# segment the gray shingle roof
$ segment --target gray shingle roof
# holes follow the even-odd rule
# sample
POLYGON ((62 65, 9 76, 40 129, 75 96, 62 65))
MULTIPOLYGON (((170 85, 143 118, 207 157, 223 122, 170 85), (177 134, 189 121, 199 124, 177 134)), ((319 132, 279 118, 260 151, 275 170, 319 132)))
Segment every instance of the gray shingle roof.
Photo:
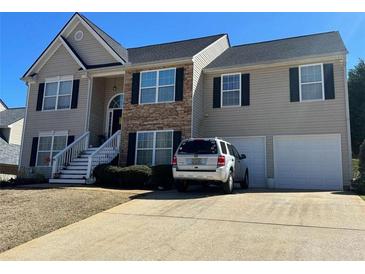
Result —
POLYGON ((11 164, 18 164, 20 151, 20 145, 10 144, 9 144, 4 140, 1 137, 0 139, 0 163, 11 164))
POLYGON ((25 109, 24 107, 22 108, 10 108, 0 112, 0 127, 8 126, 13 123, 25 117, 25 109))
POLYGON ((125 48, 118 42, 97 26, 92 22, 84 16, 81 14, 79 14, 89 25, 94 31, 98 33, 98 34, 122 59, 126 62, 128 62, 128 53, 126 48, 125 48))
POLYGON ((190 58, 226 34, 219 34, 210 36, 186 40, 154 45, 140 47, 134 48, 128 48, 128 52, 129 60, 132 64, 139 63, 153 62, 158 61, 172 59, 186 58, 190 58))
POLYGON ((258 63, 263 63, 272 61, 289 59, 309 56, 329 54, 334 53, 348 53, 338 32, 328 32, 309 35, 256 43, 241 45, 229 48, 221 55, 208 65, 206 68, 213 68, 237 66, 241 66, 258 63))

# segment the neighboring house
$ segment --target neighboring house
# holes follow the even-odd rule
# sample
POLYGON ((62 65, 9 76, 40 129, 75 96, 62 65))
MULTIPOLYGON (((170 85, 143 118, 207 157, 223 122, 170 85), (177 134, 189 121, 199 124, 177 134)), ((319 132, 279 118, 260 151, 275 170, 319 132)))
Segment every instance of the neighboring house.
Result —
POLYGON ((9 173, 15 173, 16 167, 18 166, 20 151, 20 146, 22 137, 24 116, 25 116, 25 108, 8 108, 6 104, 0 99, 0 174, 9 173))
POLYGON ((28 85, 27 114, 21 161, 21 168, 26 172, 41 172, 53 178, 49 182, 87 182, 93 169, 97 164, 109 162, 118 155, 120 165, 143 164, 154 165, 170 163, 172 155, 182 138, 221 136, 234 143, 241 153, 246 153, 252 187, 300 188, 315 189, 341 189, 350 185, 351 173, 351 157, 346 75, 346 50, 338 32, 331 32, 231 47, 226 33, 222 34, 187 40, 135 48, 125 48, 82 15, 76 13, 22 78, 28 85))

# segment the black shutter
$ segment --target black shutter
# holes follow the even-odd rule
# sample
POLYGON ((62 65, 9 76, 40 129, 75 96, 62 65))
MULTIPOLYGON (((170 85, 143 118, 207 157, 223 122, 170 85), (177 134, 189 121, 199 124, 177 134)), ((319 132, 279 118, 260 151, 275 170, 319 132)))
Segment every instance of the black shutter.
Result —
POLYGON ((135 163, 135 159, 136 141, 136 134, 135 132, 131 132, 130 134, 129 132, 128 144, 127 161, 127 165, 134 165, 135 163))
POLYGON ((215 77, 213 80, 213 108, 220 108, 221 106, 221 77, 215 77))
POLYGON ((325 99, 335 99, 335 94, 334 79, 333 64, 325 64, 323 65, 324 77, 324 83, 325 99))
POLYGON ((173 153, 175 154, 176 151, 181 141, 181 135, 182 137, 181 131, 174 131, 173 134, 173 153))
POLYGON ((42 109, 43 100, 44 92, 45 83, 40 83, 39 85, 38 92, 37 103, 36 107, 36 111, 41 111, 42 109))
POLYGON ((138 104, 139 100, 139 91, 140 77, 140 73, 133 73, 132 78, 132 89, 131 100, 131 104, 138 104))
POLYGON ((38 145, 38 137, 34 137, 32 141, 31 153, 30 158, 30 162, 29 166, 35 166, 36 162, 37 153, 38 145))
POLYGON ((69 135, 67 141, 67 146, 74 142, 75 136, 71 135, 69 135))
POLYGON ((175 93, 175 101, 181 101, 183 100, 183 96, 184 80, 184 68, 177 68, 176 71, 176 76, 175 93))
POLYGON ((250 105, 250 74, 242 74, 241 77, 241 106, 246 106, 250 105))
POLYGON ((289 69, 290 81, 290 100, 291 102, 295 102, 299 101, 299 71, 298 67, 294 67, 289 69))
POLYGON ((78 79, 76 80, 74 80, 73 83, 72 95, 71 106, 72 109, 77 108, 78 103, 79 89, 80 80, 78 79))

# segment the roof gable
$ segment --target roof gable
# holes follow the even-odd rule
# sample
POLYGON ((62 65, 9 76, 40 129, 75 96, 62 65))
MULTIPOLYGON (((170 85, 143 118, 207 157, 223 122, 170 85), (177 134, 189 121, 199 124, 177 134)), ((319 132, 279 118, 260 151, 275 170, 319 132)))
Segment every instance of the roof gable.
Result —
POLYGON ((85 67, 96 65, 105 64, 116 63, 117 61, 101 44, 94 36, 83 24, 79 23, 68 35, 64 37, 64 38, 69 45, 76 53, 79 57, 85 64, 85 67), (83 32, 83 38, 79 41, 75 39, 75 35, 79 32, 83 32))
POLYGON ((127 49, 122 46, 122 45, 96 25, 87 18, 81 14, 78 15, 82 18, 83 18, 86 23, 107 43, 118 56, 120 56, 124 62, 128 62, 128 53, 127 49))
MULTIPOLYGON (((121 63, 125 63, 125 60, 118 55, 114 50, 101 36, 95 29, 90 26, 90 22, 85 21, 85 17, 77 13, 75 13, 51 42, 47 47, 26 72, 23 76, 23 78, 27 77, 34 73, 37 73, 44 64, 54 53, 59 46, 60 43, 63 44, 62 38, 67 37, 75 28, 78 24, 82 24, 95 38, 108 53, 114 58, 115 62, 121 63)), ((75 53, 76 52, 71 46, 71 51, 74 51, 74 53, 70 52, 74 59, 79 63, 86 63, 81 60, 79 55, 75 53)), ((64 45, 66 48, 70 47, 70 44, 64 45)))
POLYGON ((80 65, 70 53, 64 45, 60 44, 53 54, 49 57, 45 63, 39 70, 37 74, 37 80, 42 80, 49 77, 53 77, 63 75, 73 75, 81 70, 80 65))

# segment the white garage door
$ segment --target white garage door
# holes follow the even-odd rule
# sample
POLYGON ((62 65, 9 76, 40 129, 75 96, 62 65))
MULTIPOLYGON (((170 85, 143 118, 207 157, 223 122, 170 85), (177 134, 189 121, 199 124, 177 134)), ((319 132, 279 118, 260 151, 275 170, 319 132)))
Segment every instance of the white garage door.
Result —
POLYGON ((343 184, 342 173, 341 146, 341 139, 339 134, 332 134, 330 135, 311 135, 289 136, 274 136, 274 179, 275 187, 280 188, 311 189, 338 190, 342 188, 343 184))
POLYGON ((245 154, 247 158, 245 160, 248 166, 249 172, 249 183, 250 187, 266 187, 266 154, 266 137, 225 137, 224 139, 231 143, 236 147, 240 154, 245 154))

